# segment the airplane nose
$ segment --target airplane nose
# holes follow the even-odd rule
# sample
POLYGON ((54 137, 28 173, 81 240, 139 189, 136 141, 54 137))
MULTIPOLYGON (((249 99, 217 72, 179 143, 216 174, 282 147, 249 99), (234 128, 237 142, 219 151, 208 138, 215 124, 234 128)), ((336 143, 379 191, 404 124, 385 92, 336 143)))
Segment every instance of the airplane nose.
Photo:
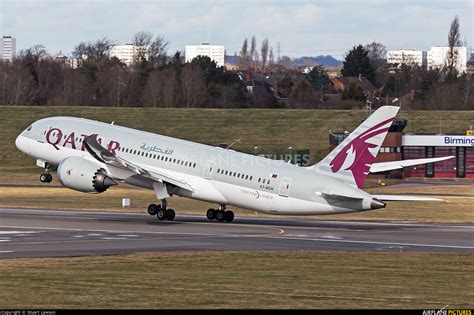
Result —
POLYGON ((15 143, 16 147, 21 151, 25 153, 26 153, 27 148, 25 142, 25 137, 24 137, 21 135, 20 135, 16 138, 15 143))
POLYGON ((15 143, 16 147, 21 150, 20 146, 21 144, 21 135, 20 135, 16 138, 15 143))

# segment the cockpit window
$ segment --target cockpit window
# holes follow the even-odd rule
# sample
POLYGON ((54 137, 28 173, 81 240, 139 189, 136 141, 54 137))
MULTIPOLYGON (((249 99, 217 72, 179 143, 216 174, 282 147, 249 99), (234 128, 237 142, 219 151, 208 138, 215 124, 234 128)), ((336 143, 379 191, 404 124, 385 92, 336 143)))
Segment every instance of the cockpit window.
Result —
POLYGON ((25 130, 27 131, 31 131, 32 127, 32 125, 31 125, 25 130))

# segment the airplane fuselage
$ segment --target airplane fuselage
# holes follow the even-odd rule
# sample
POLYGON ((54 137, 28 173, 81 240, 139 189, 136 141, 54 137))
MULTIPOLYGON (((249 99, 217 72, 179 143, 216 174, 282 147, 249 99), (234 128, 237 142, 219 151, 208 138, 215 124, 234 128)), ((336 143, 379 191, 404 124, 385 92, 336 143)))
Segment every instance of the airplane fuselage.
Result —
MULTIPOLYGON (((367 210, 371 209, 372 196, 361 190, 309 169, 278 161, 225 149, 100 122, 80 118, 66 117, 52 117, 37 121, 17 138, 16 143, 17 147, 27 154, 56 166, 69 157, 81 157, 96 162, 107 170, 109 166, 94 159, 84 147, 84 139, 91 134, 98 134, 100 143, 110 152, 139 166, 183 180, 192 187, 191 191, 177 187, 172 193, 176 195, 226 205, 230 205, 256 211, 274 214, 291 214, 298 215, 331 214, 367 210), (338 193, 357 197, 345 200, 327 198, 327 191, 337 187, 338 193)), ((153 182, 142 178, 132 171, 115 172, 115 178, 136 186, 153 189, 153 182)))

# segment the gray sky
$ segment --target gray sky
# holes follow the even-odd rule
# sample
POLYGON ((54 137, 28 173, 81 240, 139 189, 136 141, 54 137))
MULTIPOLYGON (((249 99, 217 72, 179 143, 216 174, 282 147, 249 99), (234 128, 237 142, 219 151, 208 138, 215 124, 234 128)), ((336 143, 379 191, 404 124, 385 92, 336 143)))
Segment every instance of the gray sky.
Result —
POLYGON ((307 55, 332 55, 340 60, 353 45, 379 41, 391 49, 413 48, 423 50, 438 45, 446 45, 449 27, 455 15, 459 15, 462 40, 466 39, 470 47, 473 43, 473 20, 474 0, 410 0, 313 1, 223 0, 176 0, 170 1, 154 0, 0 0, 0 35, 11 35, 17 39, 17 51, 39 44, 43 44, 50 53, 62 52, 68 54, 82 41, 92 41, 105 36, 121 44, 129 43, 134 33, 143 30, 162 35, 170 42, 169 53, 184 49, 185 44, 198 44, 204 42, 225 46, 228 55, 240 50, 244 37, 256 36, 258 47, 266 36, 277 55, 277 43, 280 42, 281 54, 293 57, 307 55))

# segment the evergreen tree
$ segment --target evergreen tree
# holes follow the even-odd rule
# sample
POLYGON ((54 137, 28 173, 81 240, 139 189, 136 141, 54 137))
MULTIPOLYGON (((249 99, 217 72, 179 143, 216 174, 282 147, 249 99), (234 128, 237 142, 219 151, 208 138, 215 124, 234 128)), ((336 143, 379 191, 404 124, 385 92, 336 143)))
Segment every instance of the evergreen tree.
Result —
POLYGON ((367 78, 370 82, 374 82, 375 76, 375 72, 371 64, 370 60, 368 56, 369 52, 361 45, 352 47, 354 48, 349 51, 345 58, 341 72, 342 76, 352 77, 356 77, 360 75, 367 78))
POLYGON ((326 86, 330 83, 329 77, 326 71, 323 66, 319 65, 317 65, 313 67, 313 69, 309 72, 308 77, 307 77, 314 89, 319 90, 325 86, 326 86))

